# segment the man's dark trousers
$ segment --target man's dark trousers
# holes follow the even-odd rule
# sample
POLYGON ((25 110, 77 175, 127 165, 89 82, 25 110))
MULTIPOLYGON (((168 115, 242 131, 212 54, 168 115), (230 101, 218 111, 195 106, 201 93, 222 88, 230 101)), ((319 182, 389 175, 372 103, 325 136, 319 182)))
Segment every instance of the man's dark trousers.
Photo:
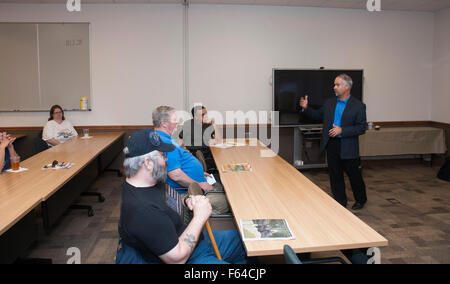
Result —
POLYGON ((359 168, 360 164, 360 159, 341 159, 341 138, 330 138, 327 144, 326 151, 327 149, 327 159, 329 171, 331 188, 334 199, 346 208, 347 202, 347 198, 345 188, 344 171, 346 172, 349 178, 355 201, 364 204, 367 200, 365 185, 359 168))

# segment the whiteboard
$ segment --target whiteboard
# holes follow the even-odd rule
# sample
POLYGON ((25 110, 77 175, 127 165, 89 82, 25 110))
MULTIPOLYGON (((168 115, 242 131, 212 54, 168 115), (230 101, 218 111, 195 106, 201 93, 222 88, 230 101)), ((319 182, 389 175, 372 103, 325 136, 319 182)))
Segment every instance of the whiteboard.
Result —
POLYGON ((80 110, 80 97, 87 97, 89 102, 91 95, 90 56, 89 39, 89 23, 0 23, 0 74, 0 111, 48 111, 52 105, 57 104, 68 110, 80 110))

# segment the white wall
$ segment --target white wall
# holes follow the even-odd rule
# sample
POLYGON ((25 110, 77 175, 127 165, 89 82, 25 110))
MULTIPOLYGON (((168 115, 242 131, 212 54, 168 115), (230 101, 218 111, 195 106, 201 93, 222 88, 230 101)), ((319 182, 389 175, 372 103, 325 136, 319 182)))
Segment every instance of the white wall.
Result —
POLYGON ((272 88, 269 84, 272 68, 317 68, 322 67, 339 69, 364 69, 365 79, 364 100, 367 105, 368 120, 385 121, 429 120, 432 72, 431 68, 433 48, 433 13, 390 12, 372 13, 360 10, 256 6, 227 6, 191 5, 190 12, 190 92, 191 102, 203 102, 209 107, 223 111, 238 108, 244 111, 253 110, 266 110, 272 108, 272 88))
MULTIPOLYGON (((75 125, 152 125, 151 112, 156 105, 169 104, 182 109, 183 77, 183 49, 182 16, 183 10, 181 5, 82 5, 82 12, 66 12, 65 3, 58 5, 22 5, 0 4, 0 21, 21 22, 41 21, 46 22, 91 22, 91 68, 92 90, 90 105, 92 112, 70 112, 65 115, 75 125)), ((0 113, 0 126, 39 126, 44 124, 48 117, 48 113, 0 113)))
MULTIPOLYGON (((393 12, 370 13, 362 10, 261 6, 226 5, 189 5, 189 86, 190 104, 201 101, 211 110, 271 110, 272 98, 270 80, 272 68, 315 68, 322 66, 329 68, 363 68, 365 72, 364 100, 367 104, 368 120, 380 121, 431 120, 433 33, 434 17, 433 13, 393 12)), ((26 5, 0 4, 0 21, 78 21, 91 23, 92 77, 92 113, 70 112, 68 118, 76 125, 128 125, 151 124, 151 111, 153 107, 162 104, 169 104, 179 109, 183 109, 183 7, 179 5, 156 5, 150 4, 122 5, 83 5, 80 13, 65 12, 65 5, 26 5)), ((48 113, 0 113, 0 126, 43 126, 48 113)))
POLYGON ((450 8, 438 12, 435 16, 435 35, 434 44, 433 77, 433 93, 432 97, 431 120, 439 122, 450 123, 450 8))

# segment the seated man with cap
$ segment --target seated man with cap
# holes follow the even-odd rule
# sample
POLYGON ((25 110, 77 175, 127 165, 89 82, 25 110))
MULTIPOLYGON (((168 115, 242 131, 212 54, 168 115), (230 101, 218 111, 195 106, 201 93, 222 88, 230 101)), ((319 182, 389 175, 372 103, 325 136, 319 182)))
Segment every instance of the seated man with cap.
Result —
POLYGON ((193 218, 186 226, 170 199, 165 182, 167 171, 164 152, 169 153, 176 148, 171 144, 163 143, 156 131, 147 129, 138 131, 131 136, 124 149, 125 157, 124 164, 126 179, 123 185, 121 211, 119 226, 120 240, 115 262, 119 264, 132 263, 185 263, 189 264, 224 263, 247 263, 244 249, 237 231, 215 231, 214 234, 217 245, 224 261, 217 259, 208 236, 202 229, 211 214, 211 205, 205 196, 189 196, 183 202, 193 213, 193 218))

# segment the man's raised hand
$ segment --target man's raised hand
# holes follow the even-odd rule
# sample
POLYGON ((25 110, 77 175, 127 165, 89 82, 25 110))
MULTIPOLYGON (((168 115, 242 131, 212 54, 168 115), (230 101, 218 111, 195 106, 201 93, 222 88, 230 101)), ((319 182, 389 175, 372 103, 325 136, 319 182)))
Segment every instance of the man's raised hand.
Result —
POLYGON ((300 100, 299 105, 300 103, 300 106, 304 109, 306 109, 308 105, 308 96, 306 95, 305 97, 301 97, 300 100))

